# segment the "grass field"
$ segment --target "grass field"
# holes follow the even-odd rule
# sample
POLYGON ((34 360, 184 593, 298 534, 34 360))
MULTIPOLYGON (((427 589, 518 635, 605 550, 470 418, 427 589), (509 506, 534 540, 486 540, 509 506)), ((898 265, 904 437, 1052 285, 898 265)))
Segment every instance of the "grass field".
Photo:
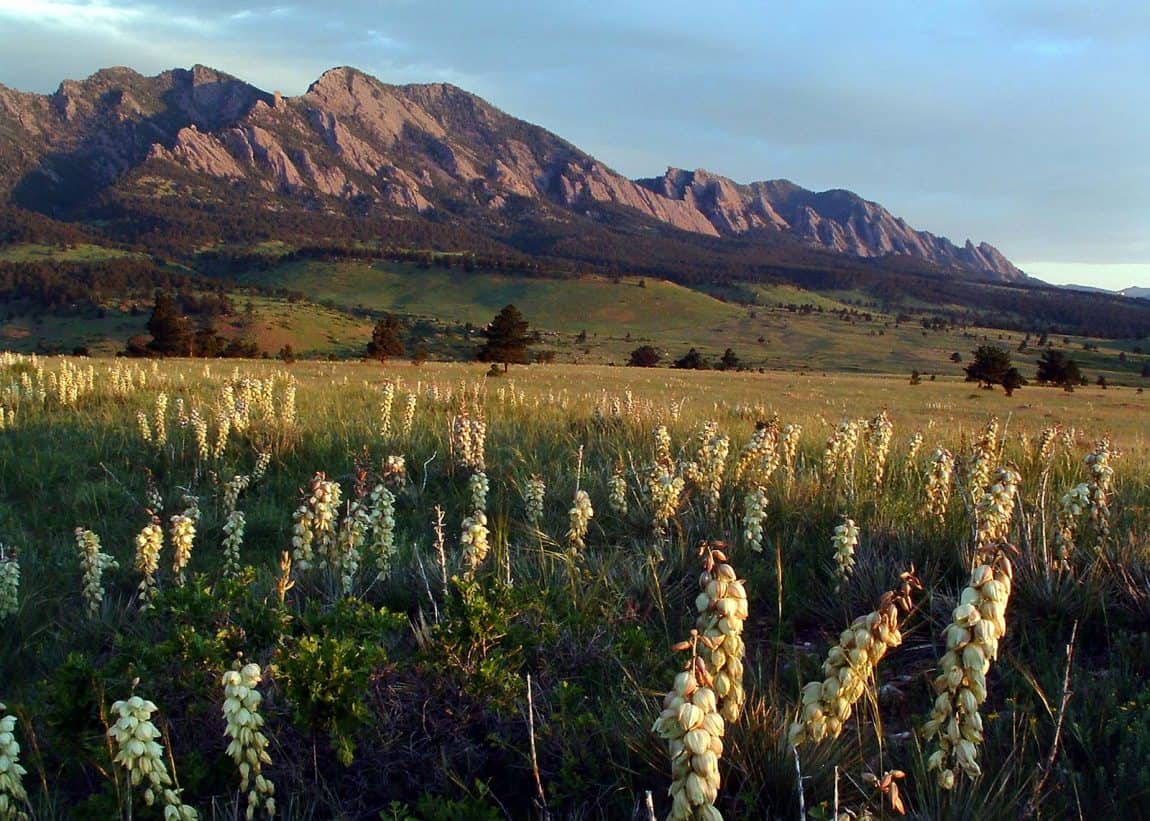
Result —
POLYGON ((25 775, 16 803, 36 819, 161 817, 130 782, 109 737, 114 703, 133 694, 152 701, 166 769, 178 773, 181 800, 209 818, 237 818, 249 803, 225 736, 225 672, 255 663, 267 757, 260 774, 275 784, 276 813, 287 818, 533 818, 635 817, 649 790, 660 817, 673 807, 667 787, 680 790, 699 818, 710 802, 728 818, 785 818, 846 812, 893 818, 892 797, 867 778, 900 770, 899 793, 911 818, 1074 817, 1079 808, 1137 818, 1150 790, 1144 767, 1150 700, 1150 538, 1145 396, 1131 388, 1025 389, 1011 398, 947 378, 910 387, 902 375, 683 372, 599 366, 527 365, 490 378, 481 364, 168 361, 37 359, 0 357, 0 543, 0 693, 25 775), (714 692, 718 713, 690 740, 670 722, 695 722, 677 707, 651 732, 673 682, 680 692, 714 692), (722 551, 742 586, 700 586, 700 543, 722 551), (912 566, 923 586, 892 613, 865 620, 912 566), (929 732, 944 707, 961 723, 961 743, 929 732), (78 549, 76 527, 95 533, 108 563, 78 549), (950 485, 933 480, 941 447, 957 459, 950 485), (165 535, 157 557, 137 538, 153 520, 165 535), (845 516, 858 526, 857 546, 834 537, 845 516), (976 630, 960 604, 973 601, 989 626, 976 630), (818 712, 805 695, 833 669, 838 685, 817 685, 818 712), (528 502, 535 480, 544 483, 538 515, 528 502), (681 650, 693 627, 707 637, 681 650))

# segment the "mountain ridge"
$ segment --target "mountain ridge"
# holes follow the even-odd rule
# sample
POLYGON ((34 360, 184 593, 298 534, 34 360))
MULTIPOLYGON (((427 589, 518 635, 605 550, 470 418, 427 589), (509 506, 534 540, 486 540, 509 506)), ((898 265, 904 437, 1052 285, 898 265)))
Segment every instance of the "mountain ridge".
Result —
POLYGON ((810 247, 861 259, 907 256, 982 279, 1016 283, 1026 276, 988 243, 956 245, 944 237, 914 229, 880 205, 841 188, 815 193, 784 179, 739 183, 710 171, 669 168, 663 176, 632 181, 551 131, 509 115, 472 93, 445 83, 392 85, 346 65, 324 71, 302 95, 287 98, 206 66, 196 65, 147 77, 125 66, 102 69, 83 80, 64 80, 52 95, 38 95, 0 87, 0 166, 0 191, 20 205, 51 214, 84 212, 108 189, 155 197, 186 178, 182 196, 212 196, 209 183, 242 187, 247 193, 293 198, 299 207, 324 208, 323 202, 342 201, 433 216, 466 208, 473 221, 507 222, 525 202, 542 218, 563 220, 600 214, 603 207, 626 209, 638 218, 711 239, 776 234, 810 247))

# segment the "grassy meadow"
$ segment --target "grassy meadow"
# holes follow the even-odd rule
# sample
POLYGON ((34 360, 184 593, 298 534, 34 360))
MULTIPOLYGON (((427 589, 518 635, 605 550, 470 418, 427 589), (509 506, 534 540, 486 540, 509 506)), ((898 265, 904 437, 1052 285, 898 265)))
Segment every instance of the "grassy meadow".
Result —
POLYGON ((0 360, 0 703, 0 757, 25 769, 19 793, 0 779, 12 817, 103 819, 242 815, 348 819, 647 818, 647 793, 659 818, 897 817, 936 819, 1139 817, 1150 799, 1144 756, 1150 748, 1150 548, 1146 396, 1132 388, 1024 389, 1010 398, 947 377, 910 387, 905 375, 689 372, 554 364, 525 366, 491 378, 479 364, 89 360, 4 354, 0 360), (130 740, 157 734, 160 756, 130 740))

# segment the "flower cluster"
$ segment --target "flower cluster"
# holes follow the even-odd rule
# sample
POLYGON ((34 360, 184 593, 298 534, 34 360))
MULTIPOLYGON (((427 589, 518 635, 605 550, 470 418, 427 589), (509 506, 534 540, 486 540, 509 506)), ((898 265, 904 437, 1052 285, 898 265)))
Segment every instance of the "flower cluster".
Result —
POLYGON ((240 548, 243 542, 245 525, 245 514, 238 510, 231 510, 223 526, 224 537, 223 542, 223 573, 226 578, 233 578, 239 573, 240 565, 240 548))
POLYGON ((0 620, 16 613, 19 608, 20 567, 15 549, 8 549, 0 544, 0 620))
POLYGON ((1079 521, 1083 513, 1090 508, 1090 484, 1080 483, 1062 495, 1060 499, 1060 508, 1057 519, 1057 530, 1055 538, 1055 567, 1068 570, 1070 558, 1074 551, 1079 521))
MULTIPOLYGON (((27 802, 27 794, 22 782, 22 776, 26 774, 25 768, 19 763, 20 745, 15 739, 16 717, 4 714, 0 719, 0 819, 7 821, 26 821, 28 816, 16 805, 27 802)), ((0 704, 0 713, 6 709, 5 704, 0 704)))
POLYGON ((993 660, 997 658, 999 643, 1006 631, 1005 615, 1012 585, 1012 566, 1001 550, 981 550, 969 584, 963 591, 944 634, 947 648, 939 663, 939 674, 933 682, 937 696, 930 718, 923 727, 922 733, 926 740, 937 736, 939 748, 929 757, 928 768, 937 771, 938 784, 944 789, 953 788, 959 771, 973 778, 982 773, 977 761, 978 745, 983 741, 983 721, 978 709, 987 697, 986 676, 993 660))
POLYGON ((777 468, 780 460, 779 443, 779 423, 776 416, 769 422, 759 422, 750 440, 744 447, 737 458, 732 477, 733 482, 737 484, 745 479, 748 485, 766 485, 777 468))
POLYGON ((1017 471, 1010 467, 1002 467, 997 470, 994 482, 979 497, 976 512, 976 547, 1006 540, 1014 510, 1017 491, 1021 478, 1017 471))
POLYGON ((470 510, 474 513, 485 512, 487 504, 487 497, 489 490, 489 482, 485 472, 478 471, 469 478, 468 485, 470 497, 470 510))
POLYGON ((1108 500, 1113 482, 1113 469, 1109 464, 1111 453, 1109 440, 1104 438, 1097 442, 1095 449, 1085 457, 1085 462, 1090 474, 1090 513, 1098 532, 1099 540, 1104 539, 1109 533, 1109 509, 1108 500))
POLYGON ((376 485, 370 496, 370 512, 368 517, 371 530, 371 551, 375 554, 379 578, 384 579, 390 574, 392 561, 396 552, 395 537, 396 522, 395 517, 395 495, 382 483, 376 485))
POLYGON ((853 519, 843 516, 843 522, 835 527, 833 539, 834 558, 840 586, 852 574, 855 563, 854 553, 859 541, 859 529, 853 519))
POLYGON ((147 805, 151 807, 159 796, 165 805, 165 821, 193 821, 199 817, 194 809, 183 804, 178 790, 174 788, 163 758, 163 749, 157 740, 161 733, 151 721, 151 716, 157 708, 154 703, 134 695, 126 701, 116 701, 111 708, 116 720, 108 730, 108 736, 114 740, 117 751, 114 761, 127 771, 132 787, 145 783, 144 798, 147 805))
POLYGON ((222 677, 225 699, 222 710, 226 725, 225 732, 230 740, 226 753, 237 763, 241 776, 240 791, 248 791, 245 818, 252 821, 261 803, 269 818, 275 814, 274 786, 262 773, 262 765, 272 763, 267 751, 268 741, 261 730, 265 721, 259 710, 262 697, 257 687, 261 679, 261 670, 258 664, 250 663, 238 671, 232 670, 225 672, 222 677))
POLYGON ((326 557, 333 547, 335 540, 336 520, 341 499, 341 486, 336 482, 327 480, 321 471, 314 476, 310 486, 310 490, 305 499, 293 514, 293 558, 296 566, 301 572, 309 570, 315 565, 317 551, 321 557, 326 557))
POLYGON ((744 498, 743 533, 745 542, 754 552, 762 552, 763 524, 766 518, 767 496, 762 486, 756 486, 747 492, 744 498))
POLYGON ((702 492, 705 507, 709 515, 713 517, 717 515, 725 470, 730 444, 729 438, 719 432, 717 422, 707 420, 699 435, 699 446, 696 458, 698 470, 695 482, 702 492))
POLYGON ((828 440, 823 458, 823 477, 826 484, 831 485, 841 478, 849 481, 853 480, 853 469, 855 456, 862 430, 868 424, 863 420, 842 420, 828 440))
POLYGON ((802 426, 796 423, 786 425, 782 430, 780 441, 780 451, 785 480, 788 486, 793 482, 797 468, 797 460, 798 446, 802 431, 802 426))
POLYGON ((931 457, 926 487, 926 499, 928 512, 941 523, 945 520, 952 488, 955 462, 953 454, 945 448, 938 448, 931 457))
POLYGON ((885 478, 886 463, 893 434, 893 425, 885 408, 867 424, 866 443, 868 456, 871 462, 873 483, 876 488, 881 488, 885 478))
POLYGON ((802 705, 799 719, 790 725, 789 740, 794 747, 807 741, 818 742, 825 737, 837 739, 857 702, 873 679, 878 664, 890 648, 900 646, 902 639, 899 625, 900 617, 913 609, 912 594, 923 588, 912 570, 902 574, 900 587, 883 595, 875 611, 855 619, 849 627, 841 633, 838 644, 831 647, 822 667, 823 679, 807 683, 802 689, 802 705))
POLYGON ((452 420, 450 432, 450 445, 456 464, 462 468, 474 471, 481 471, 485 469, 484 458, 486 431, 486 424, 481 416, 472 417, 465 406, 452 420))
POLYGON ((924 442, 924 438, 921 431, 916 431, 909 440, 905 460, 908 472, 913 470, 915 461, 924 442))
POLYGON ((158 517, 153 517, 151 522, 143 528, 135 538, 135 569, 143 575, 138 588, 141 612, 152 608, 152 601, 158 588, 156 577, 159 567, 164 534, 158 517))
POLYGON ((667 821, 687 821, 692 818, 708 821, 721 821, 722 817, 714 805, 721 785, 718 762, 723 750, 725 722, 718 710, 716 693, 710 684, 710 678, 700 658, 696 656, 691 661, 688 669, 676 674, 673 688, 664 697, 663 708, 652 729, 666 742, 671 763, 672 781, 669 791, 673 803, 667 821))
POLYGON ((621 460, 617 463, 612 475, 608 480, 608 504, 612 512, 621 517, 625 517, 628 512, 628 487, 623 464, 621 460))
POLYGON ((390 435, 391 425, 392 407, 395 394, 395 385, 392 381, 384 384, 382 391, 379 416, 380 421, 379 428, 380 435, 384 437, 390 435))
POLYGON ((465 558, 469 568, 473 572, 482 563, 489 551, 487 517, 483 511, 476 511, 473 516, 466 517, 462 523, 461 543, 463 547, 465 558))
POLYGON ((743 661, 746 650, 742 635, 744 623, 748 616, 748 600, 744 585, 726 559, 719 542, 713 546, 705 542, 700 549, 703 560, 703 571, 700 576, 701 593, 696 597, 696 609, 700 612, 695 625, 705 649, 700 654, 705 662, 708 674, 713 677, 714 689, 719 701, 719 711, 725 720, 732 723, 739 718, 746 698, 743 686, 743 661))
POLYGON ((974 444, 973 448, 966 461, 964 478, 967 497, 972 506, 977 505, 985 487, 989 482, 991 467, 997 451, 998 421, 997 417, 992 417, 984 430, 982 435, 974 444))
POLYGON ((544 480, 538 476, 533 474, 526 482, 525 497, 526 519, 528 524, 538 529, 542 521, 544 506, 544 499, 546 488, 544 480))
POLYGON ((415 393, 409 393, 406 398, 403 420, 402 421, 402 434, 406 437, 410 436, 413 426, 417 401, 417 397, 415 393))
POLYGON ((576 552, 581 552, 585 547, 585 539, 589 525, 594 513, 589 495, 585 490, 580 489, 575 492, 572 506, 569 511, 569 529, 567 537, 572 549, 576 552))
POLYGON ((94 532, 78 527, 74 533, 83 571, 83 585, 82 594, 85 601, 89 617, 94 618, 99 615, 104 593, 102 578, 104 570, 117 568, 118 564, 111 556, 102 552, 99 537, 94 532))
POLYGON ((186 569, 192 553, 196 531, 194 521, 189 515, 177 514, 170 517, 170 536, 173 546, 173 571, 177 585, 182 587, 186 582, 186 569))

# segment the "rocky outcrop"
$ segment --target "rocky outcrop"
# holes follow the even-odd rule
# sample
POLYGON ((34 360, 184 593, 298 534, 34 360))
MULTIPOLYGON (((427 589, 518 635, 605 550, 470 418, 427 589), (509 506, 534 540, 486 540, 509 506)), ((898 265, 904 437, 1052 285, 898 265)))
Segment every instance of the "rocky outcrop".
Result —
POLYGON ((613 216, 624 212, 601 208, 607 204, 674 228, 711 237, 734 236, 760 231, 786 232, 813 246, 859 257, 910 256, 996 278, 1013 279, 1023 276, 999 251, 986 244, 957 246, 944 238, 916 231, 878 205, 847 191, 811 192, 785 180, 741 184, 703 170, 669 169, 662 177, 632 181, 547 130, 507 115, 476 96, 448 84, 395 86, 345 66, 327 71, 298 98, 268 93, 206 66, 145 77, 127 68, 104 69, 82 81, 64 81, 53 95, 22 94, 0 86, 0 185, 28 207, 78 206, 109 185, 132 185, 128 171, 148 165, 148 179, 176 171, 247 186, 251 190, 306 199, 346 197, 425 213, 450 202, 452 210, 471 202, 479 215, 500 211, 526 199, 541 207, 613 216))

